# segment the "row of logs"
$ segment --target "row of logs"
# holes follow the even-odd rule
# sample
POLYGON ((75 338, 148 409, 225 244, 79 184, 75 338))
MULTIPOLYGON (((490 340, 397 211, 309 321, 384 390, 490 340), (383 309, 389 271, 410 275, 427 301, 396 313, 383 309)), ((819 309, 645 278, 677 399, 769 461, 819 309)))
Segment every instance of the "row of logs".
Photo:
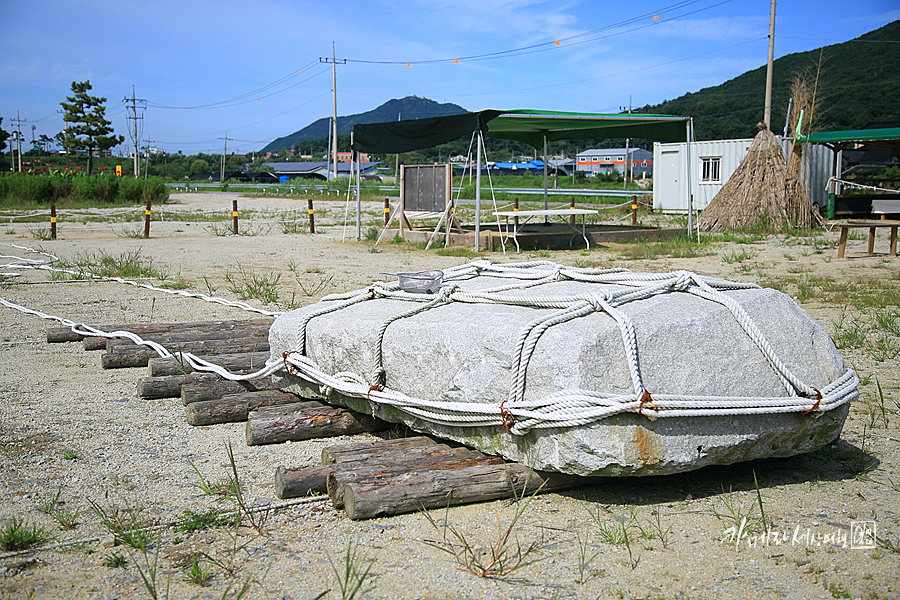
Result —
MULTIPOLYGON (((579 485, 585 480, 572 476, 545 473, 452 443, 421 436, 327 447, 322 454, 322 465, 299 468, 276 468, 274 488, 279 499, 327 493, 336 508, 343 509, 352 520, 513 497, 579 485)), ((270 444, 386 430, 390 424, 370 416, 277 390, 270 377, 245 381, 230 381, 208 372, 198 372, 179 357, 160 358, 155 351, 126 339, 75 335, 70 328, 50 328, 47 334, 48 342, 82 341, 86 350, 107 350, 102 359, 103 368, 147 367, 149 374, 138 381, 137 392, 141 398, 181 398, 188 424, 199 426, 246 421, 246 440, 248 445, 270 444)), ((127 331, 164 345, 170 352, 189 351, 234 373, 249 373, 262 369, 270 357, 267 334, 271 319, 235 321, 151 324, 104 325, 96 328, 103 331, 127 331)))

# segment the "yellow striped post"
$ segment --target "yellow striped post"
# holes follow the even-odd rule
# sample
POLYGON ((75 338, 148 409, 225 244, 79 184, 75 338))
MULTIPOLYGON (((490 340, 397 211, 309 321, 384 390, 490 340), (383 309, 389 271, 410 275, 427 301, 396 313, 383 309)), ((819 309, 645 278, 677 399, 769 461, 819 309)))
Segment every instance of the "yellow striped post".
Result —
POLYGON ((51 206, 51 215, 50 219, 51 223, 51 239, 56 241, 57 237, 57 223, 56 206, 54 202, 51 206))
POLYGON ((308 211, 310 227, 310 233, 313 234, 315 233, 314 210, 313 204, 313 200, 310 196, 308 199, 308 211))
POLYGON ((239 221, 238 202, 235 198, 232 203, 232 208, 233 230, 233 235, 237 236, 239 233, 239 221))
POLYGON ((144 236, 145 239, 149 239, 150 233, 151 209, 151 200, 147 200, 145 211, 144 236))

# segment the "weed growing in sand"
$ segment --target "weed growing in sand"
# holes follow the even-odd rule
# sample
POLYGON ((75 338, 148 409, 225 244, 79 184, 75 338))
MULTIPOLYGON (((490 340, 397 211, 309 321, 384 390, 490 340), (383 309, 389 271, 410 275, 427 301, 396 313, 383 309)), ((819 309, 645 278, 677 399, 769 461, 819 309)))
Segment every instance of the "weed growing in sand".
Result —
POLYGON ((62 493, 64 489, 64 486, 60 486, 55 494, 52 498, 41 499, 36 508, 41 513, 49 515, 57 508, 61 501, 62 493))
POLYGON ((607 521, 602 518, 600 505, 597 505, 593 511, 588 507, 588 512, 595 524, 603 542, 615 545, 624 545, 629 555, 629 563, 632 570, 636 568, 641 558, 634 559, 631 543, 630 529, 635 528, 640 528, 637 524, 637 517, 633 507, 628 518, 621 516, 614 516, 612 521, 607 521))
POLYGON ((864 323, 848 316, 845 307, 842 311, 837 321, 832 321, 833 333, 832 338, 838 348, 847 348, 860 347, 865 345, 867 337, 867 329, 864 323))
POLYGON ((729 249, 722 253, 722 259, 728 264, 742 263, 755 258, 757 254, 742 247, 740 250, 734 249, 729 249))
POLYGON ((204 561, 202 561, 198 555, 193 555, 189 569, 185 572, 184 579, 187 581, 202 587, 208 586, 210 581, 212 578, 212 572, 208 569, 204 567, 204 561))
POLYGON ((752 504, 748 507, 741 506, 730 486, 727 493, 722 489, 721 501, 723 510, 721 512, 713 505, 713 515, 720 521, 724 523, 726 531, 731 530, 739 530, 747 534, 751 534, 765 527, 764 515, 754 515, 757 506, 761 506, 761 500, 756 504, 752 504))
MULTIPOLYGON (((440 525, 427 511, 422 513, 433 528, 443 534, 440 540, 424 540, 425 544, 452 556, 463 570, 474 574, 479 577, 496 577, 503 576, 535 563, 541 559, 531 557, 538 547, 538 542, 523 546, 515 535, 516 527, 540 488, 525 499, 524 494, 520 496, 516 493, 515 486, 510 482, 516 509, 506 525, 502 523, 499 510, 499 506, 495 506, 497 537, 483 549, 471 541, 464 532, 449 523, 449 505, 445 511, 444 517, 440 525)), ((527 482, 523 489, 528 487, 527 482)))
POLYGON ((62 453, 63 460, 75 460, 79 458, 79 454, 77 450, 73 449, 65 449, 62 453))
POLYGON ((104 564, 109 568, 125 568, 127 565, 127 559, 124 555, 114 552, 104 558, 104 564))
POLYGON ((277 303, 278 295, 277 287, 282 274, 272 271, 267 275, 254 273, 237 264, 237 274, 228 270, 225 274, 225 279, 229 286, 229 291, 244 300, 251 299, 257 299, 266 303, 277 303))
POLYGON ((596 552, 588 556, 588 539, 576 534, 579 552, 578 569, 578 579, 575 581, 580 584, 584 584, 587 578, 590 573, 589 568, 592 562, 598 557, 600 553, 596 552))
POLYGON ((35 524, 29 524, 25 518, 14 517, 0 528, 0 549, 7 551, 13 551, 26 549, 35 545, 41 544, 56 539, 42 528, 35 524))
POLYGON ((119 507, 111 505, 104 506, 92 500, 87 499, 93 511, 100 520, 100 524, 111 533, 120 541, 130 547, 143 552, 147 549, 153 538, 151 534, 152 524, 143 518, 142 514, 144 507, 137 503, 123 507, 119 507))
POLYGON ((279 220, 279 226, 282 233, 287 235, 292 234, 308 234, 310 231, 309 221, 297 216, 282 215, 279 220))
POLYGON ((226 526, 233 524, 235 520, 235 516, 221 513, 217 507, 209 507, 204 511, 195 511, 188 509, 181 512, 179 516, 179 522, 173 527, 177 531, 182 531, 187 532, 204 530, 211 527, 226 526))
MULTIPOLYGON (((53 240, 51 228, 49 226, 43 227, 29 228, 29 232, 34 239, 41 241, 48 241, 53 240)), ((57 226, 57 236, 60 230, 59 226, 57 226)))
POLYGON ((349 542, 343 560, 336 565, 329 554, 328 559, 338 584, 341 600, 351 600, 363 595, 375 589, 374 585, 364 587, 375 560, 360 557, 358 551, 352 547, 352 542, 349 542))
MULTIPOLYGON (((331 285, 335 276, 323 277, 318 278, 318 280, 311 283, 304 284, 301 277, 298 265, 292 261, 287 264, 288 268, 294 276, 297 283, 299 285, 304 296, 311 297, 320 294, 331 285)), ((308 273, 322 274, 322 270, 317 268, 307 268, 305 272, 308 273)))

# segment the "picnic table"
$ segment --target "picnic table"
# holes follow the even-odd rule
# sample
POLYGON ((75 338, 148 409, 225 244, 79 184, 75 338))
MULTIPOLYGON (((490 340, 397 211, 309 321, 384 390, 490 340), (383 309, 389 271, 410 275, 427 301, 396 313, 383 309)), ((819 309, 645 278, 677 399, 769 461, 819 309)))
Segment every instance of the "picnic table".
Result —
POLYGON ((848 233, 851 228, 869 228, 867 256, 872 256, 874 252, 874 248, 875 232, 877 228, 890 227, 890 243, 889 256, 897 256, 897 233, 900 226, 900 221, 878 220, 880 221, 849 221, 836 224, 841 230, 837 257, 840 258, 844 257, 848 233))
POLYGON ((586 215, 593 215, 598 214, 598 210, 593 209, 563 208, 561 209, 519 210, 501 211, 496 211, 492 214, 497 217, 505 217, 506 221, 506 239, 511 238, 514 242, 519 253, 520 249, 516 234, 534 217, 551 217, 558 216, 573 217, 580 214, 582 218, 581 231, 571 225, 567 218, 562 221, 577 233, 576 234, 580 233, 585 243, 587 248, 589 248, 589 240, 586 235, 585 224, 586 215), (523 218, 523 220, 513 225, 511 235, 510 232, 509 220, 511 216, 515 219, 523 218))

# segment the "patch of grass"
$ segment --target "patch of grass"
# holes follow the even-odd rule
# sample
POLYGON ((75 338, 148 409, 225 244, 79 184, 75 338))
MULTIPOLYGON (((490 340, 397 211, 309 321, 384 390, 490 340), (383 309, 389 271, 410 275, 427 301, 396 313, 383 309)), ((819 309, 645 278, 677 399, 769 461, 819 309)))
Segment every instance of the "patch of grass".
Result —
POLYGON ((636 239, 634 244, 626 245, 618 250, 620 257, 629 260, 643 260, 656 259, 661 257, 684 258, 692 258, 709 255, 713 253, 707 241, 698 243, 688 236, 681 235, 671 239, 654 243, 640 242, 636 239))
POLYGON ((471 248, 459 246, 450 246, 445 248, 441 247, 436 250, 436 254, 440 256, 471 258, 477 258, 483 255, 480 253, 476 252, 471 248))
POLYGON ((213 527, 233 525, 234 520, 234 516, 222 514, 216 507, 209 507, 204 511, 196 512, 190 509, 185 510, 180 513, 178 519, 178 523, 173 527, 177 531, 182 531, 187 532, 204 530, 213 527))
POLYGON ((199 586, 204 587, 209 586, 212 578, 212 573, 209 569, 204 567, 204 561, 202 561, 198 555, 194 555, 190 565, 185 573, 184 578, 187 581, 199 586))
POLYGON ((283 234, 308 234, 310 231, 309 221, 298 216, 290 217, 286 215, 282 215, 279 220, 279 228, 283 234))
MULTIPOLYGON (((747 508, 738 503, 734 493, 730 487, 726 494, 723 487, 722 492, 721 501, 723 509, 721 513, 714 505, 713 510, 713 514, 717 519, 725 524, 726 531, 732 528, 735 531, 741 531, 747 534, 751 534, 765 527, 764 516, 758 515, 754 515, 757 505, 752 504, 747 508)), ((761 507, 761 499, 757 504, 761 507)))
POLYGON ((461 569, 482 578, 504 576, 535 563, 540 559, 531 558, 538 547, 538 542, 523 546, 514 535, 516 527, 540 488, 526 498, 517 495, 511 481, 510 483, 514 494, 515 510, 513 515, 505 525, 501 521, 499 507, 495 506, 497 537, 483 549, 471 541, 462 530, 449 523, 449 505, 445 511, 444 517, 440 525, 428 512, 422 511, 431 526, 442 533, 441 540, 424 540, 425 544, 453 557, 461 569))
POLYGON ((0 527, 0 549, 7 551, 13 551, 25 549, 56 539, 41 527, 35 524, 29 524, 27 520, 23 518, 14 517, 0 527))
POLYGON ((280 281, 281 274, 271 270, 268 275, 255 273, 238 264, 236 273, 227 270, 224 277, 229 286, 229 290, 243 300, 252 299, 257 299, 265 303, 277 303, 278 295, 277 287, 280 281))
POLYGON ((99 517, 101 526, 114 535, 117 540, 141 552, 145 552, 154 537, 151 533, 152 524, 142 517, 143 507, 136 503, 126 507, 104 506, 90 499, 88 501, 93 511, 99 517))
POLYGON ((741 263, 752 259, 756 257, 758 254, 741 247, 741 249, 728 249, 722 253, 722 259, 728 264, 741 263))
POLYGON ((127 567, 127 559, 124 555, 114 552, 113 552, 104 558, 104 563, 106 567, 111 568, 123 568, 127 567))
POLYGON ((63 460, 75 460, 79 458, 78 450, 73 449, 65 449, 62 453, 63 460))
POLYGON ((357 549, 352 548, 352 542, 349 542, 344 558, 338 566, 328 555, 329 562, 338 584, 341 600, 351 600, 364 595, 375 589, 374 585, 365 586, 375 559, 360 558, 357 549))

